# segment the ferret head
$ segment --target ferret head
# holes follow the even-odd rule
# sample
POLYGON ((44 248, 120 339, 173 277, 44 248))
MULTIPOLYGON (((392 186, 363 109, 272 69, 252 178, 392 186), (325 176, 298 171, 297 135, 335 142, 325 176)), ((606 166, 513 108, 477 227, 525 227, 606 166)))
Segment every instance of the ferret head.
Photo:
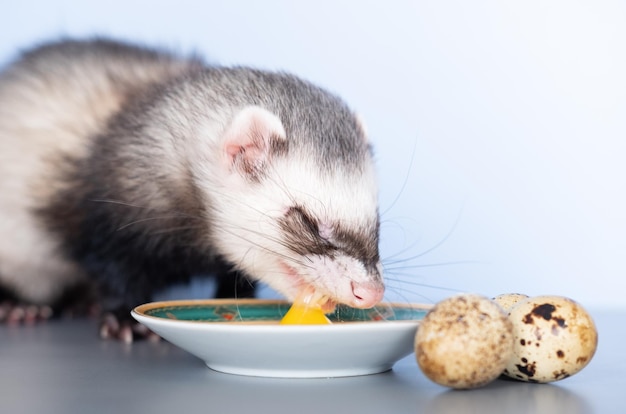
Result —
POLYGON ((339 100, 317 89, 307 90, 303 97, 291 89, 294 100, 284 99, 236 107, 217 135, 215 152, 218 156, 211 165, 212 180, 202 180, 208 187, 202 192, 214 195, 209 202, 213 215, 212 232, 213 243, 229 261, 249 275, 262 281, 292 300, 305 289, 313 289, 320 301, 330 310, 337 302, 360 308, 372 307, 382 299, 384 288, 378 248, 379 226, 376 179, 370 146, 361 123, 339 100))

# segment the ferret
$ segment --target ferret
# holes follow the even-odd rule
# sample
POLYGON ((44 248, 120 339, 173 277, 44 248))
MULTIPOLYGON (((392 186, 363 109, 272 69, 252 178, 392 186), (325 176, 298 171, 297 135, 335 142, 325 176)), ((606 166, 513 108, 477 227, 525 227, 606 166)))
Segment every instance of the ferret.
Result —
POLYGON ((220 281, 217 296, 248 296, 254 294, 254 281, 262 281, 290 300, 304 289, 313 289, 327 311, 339 303, 359 308, 371 308, 383 298, 384 286, 379 253, 378 195, 372 148, 361 120, 339 97, 291 74, 240 67, 224 67, 205 63, 202 59, 102 38, 82 40, 63 40, 41 45, 22 54, 0 73, 0 290, 23 304, 54 306, 76 289, 88 286, 103 310, 124 319, 134 306, 152 300, 154 293, 198 275, 217 275, 220 281))

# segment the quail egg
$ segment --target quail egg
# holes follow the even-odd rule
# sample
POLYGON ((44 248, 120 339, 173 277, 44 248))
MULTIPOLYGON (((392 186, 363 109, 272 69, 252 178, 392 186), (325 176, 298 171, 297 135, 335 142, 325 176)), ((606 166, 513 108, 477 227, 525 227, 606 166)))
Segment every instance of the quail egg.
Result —
POLYGON ((503 371, 505 375, 522 381, 543 383, 560 380, 575 374, 588 364, 596 351, 598 338, 596 327, 589 313, 578 303, 568 298, 557 296, 538 296, 520 301, 509 312, 509 318, 513 325, 514 340, 513 355, 503 371))
POLYGON ((418 365, 427 377, 438 384, 459 389, 475 388, 490 382, 499 376, 512 356, 513 348, 513 326, 500 306, 486 297, 473 294, 461 294, 444 300, 436 304, 421 321, 415 337, 415 352, 418 365))

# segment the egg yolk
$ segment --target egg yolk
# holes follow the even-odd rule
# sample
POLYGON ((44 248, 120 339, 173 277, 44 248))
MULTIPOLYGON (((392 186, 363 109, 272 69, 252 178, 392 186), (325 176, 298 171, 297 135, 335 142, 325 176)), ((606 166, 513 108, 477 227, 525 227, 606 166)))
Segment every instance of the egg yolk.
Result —
POLYGON ((331 323, 322 310, 320 305, 313 300, 313 294, 310 292, 303 292, 293 303, 289 310, 284 316, 280 322, 280 324, 307 324, 311 325, 318 324, 329 324, 331 323))

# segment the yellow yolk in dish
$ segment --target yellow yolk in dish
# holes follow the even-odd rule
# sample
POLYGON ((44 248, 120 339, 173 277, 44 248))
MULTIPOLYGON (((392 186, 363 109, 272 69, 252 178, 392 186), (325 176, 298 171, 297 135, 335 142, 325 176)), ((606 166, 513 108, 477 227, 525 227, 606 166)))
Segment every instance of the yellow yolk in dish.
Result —
POLYGON ((284 316, 280 322, 280 324, 331 324, 330 320, 325 315, 319 306, 310 306, 294 303, 284 316))
POLYGON ((308 324, 308 325, 323 324, 331 324, 330 320, 326 317, 319 304, 313 301, 313 293, 305 292, 298 297, 284 316, 280 322, 280 324, 299 324, 303 325, 308 324))

